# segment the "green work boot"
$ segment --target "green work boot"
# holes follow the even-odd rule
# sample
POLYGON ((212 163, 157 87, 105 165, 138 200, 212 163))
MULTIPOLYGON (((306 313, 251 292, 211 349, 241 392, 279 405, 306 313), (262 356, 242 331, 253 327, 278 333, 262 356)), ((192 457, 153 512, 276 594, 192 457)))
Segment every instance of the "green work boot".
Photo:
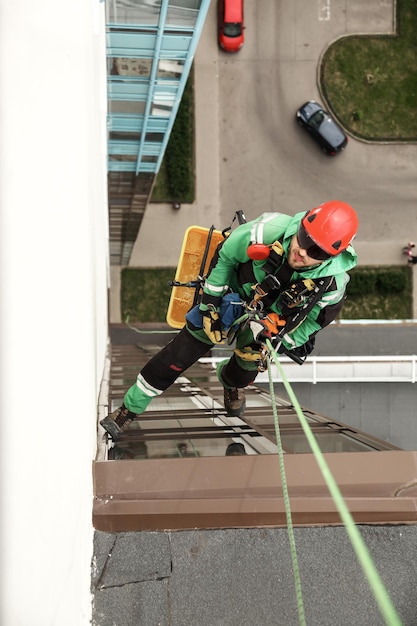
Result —
POLYGON ((229 388, 231 389, 224 388, 224 404, 227 414, 230 416, 240 417, 244 412, 246 407, 246 403, 245 396, 243 389, 239 388, 229 388))
POLYGON ((120 407, 100 421, 101 426, 105 429, 112 439, 115 441, 119 438, 120 434, 124 431, 135 418, 136 414, 129 411, 123 403, 121 407, 120 407))

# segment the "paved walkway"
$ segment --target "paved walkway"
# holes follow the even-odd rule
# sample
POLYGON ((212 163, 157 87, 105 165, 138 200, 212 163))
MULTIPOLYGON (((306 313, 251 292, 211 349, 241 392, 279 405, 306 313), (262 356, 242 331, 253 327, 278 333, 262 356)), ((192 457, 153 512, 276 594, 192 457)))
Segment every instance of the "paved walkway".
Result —
MULTIPOLYGON (((230 159, 223 138, 231 112, 225 108, 225 90, 232 79, 243 79, 241 67, 249 68, 259 51, 251 48, 255 45, 256 37, 248 38, 240 57, 233 57, 219 53, 215 50, 216 32, 215 2, 212 4, 200 40, 195 60, 196 175, 197 193, 196 201, 191 205, 183 205, 179 211, 174 211, 170 204, 153 204, 147 211, 131 256, 130 267, 176 266, 184 232, 192 224, 213 224, 224 227, 223 216, 227 210, 232 218, 235 208, 230 197, 231 190, 239 191, 246 181, 245 172, 248 166, 245 160, 252 154, 254 186, 266 187, 257 177, 257 152, 260 142, 254 142, 244 151, 236 151, 230 159), (239 175, 239 159, 243 159, 242 169, 239 175), (230 182, 224 179, 230 176, 230 182)), ((394 21, 394 3, 390 0, 372 0, 365 4, 349 0, 346 12, 339 15, 336 9, 330 14, 330 3, 323 1, 319 21, 315 18, 315 25, 307 30, 303 26, 288 50, 295 50, 295 61, 308 60, 304 83, 315 79, 310 66, 320 55, 324 36, 332 38, 351 32, 392 32, 394 21), (316 32, 318 26, 324 29, 325 35, 316 32), (308 41, 304 45, 305 49, 301 49, 301 41, 308 41)), ((383 234, 376 233, 373 240, 356 240, 355 245, 361 265, 380 265, 382 258, 387 265, 405 263, 398 244, 398 252, 394 240, 388 245, 383 239, 391 236, 385 224, 393 220, 383 215, 380 220, 383 234)), ((112 266, 111 271, 110 318, 112 323, 120 323, 120 268, 112 266)), ((261 28, 261 21, 257 6, 251 0, 246 6, 248 29, 261 28)), ((361 218, 362 227, 365 232, 370 230, 370 223, 377 209, 369 210, 366 201, 364 214, 361 218)), ((294 10, 292 1, 282 3, 280 20, 290 19, 294 10)), ((413 293, 417 295, 417 269, 413 265, 413 293)), ((285 63, 287 53, 280 44, 273 54, 283 56, 285 63)), ((311 184, 311 180, 297 186, 300 193, 311 184)), ((417 320, 417 301, 413 308, 413 317, 417 320)), ((396 169, 404 170, 400 157, 396 169)), ((232 125, 237 130, 239 124, 237 116, 232 125)), ((243 90, 235 83, 229 89, 243 90)), ((329 183, 323 180, 323 193, 328 193, 325 185, 329 183)), ((251 197, 247 194, 247 207, 251 202, 251 197)), ((310 90, 312 86, 308 84, 302 88, 310 90)), ((271 179, 272 187, 277 183, 271 179)), ((229 101, 234 96, 231 91, 229 101)), ((299 89, 298 83, 293 88, 299 89)))

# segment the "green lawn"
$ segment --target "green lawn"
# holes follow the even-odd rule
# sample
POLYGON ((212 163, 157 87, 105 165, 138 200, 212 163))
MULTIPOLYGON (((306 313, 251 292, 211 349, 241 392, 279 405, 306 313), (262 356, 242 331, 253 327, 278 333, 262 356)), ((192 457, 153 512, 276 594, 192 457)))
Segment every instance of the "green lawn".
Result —
POLYGON ((416 0, 397 0, 397 36, 348 36, 340 39, 330 46, 323 56, 320 72, 321 87, 330 109, 349 132, 356 136, 372 140, 417 140, 417 4, 416 0))
POLYGON ((341 319, 372 319, 399 320, 412 318, 412 269, 407 265, 395 267, 357 267, 350 273, 351 279, 347 289, 347 296, 342 310, 341 319))
POLYGON ((123 321, 128 320, 133 323, 138 322, 165 322, 167 310, 171 293, 171 288, 168 284, 169 280, 174 280, 175 276, 176 268, 155 268, 143 269, 127 268, 122 271, 121 278, 121 316, 123 321))
MULTIPOLYGON (((346 298, 341 317, 343 319, 410 319, 412 315, 412 269, 406 265, 393 268, 355 268, 351 273, 351 280, 348 286, 346 298)), ((169 268, 139 269, 129 268, 122 271, 121 292, 121 314, 123 322, 128 320, 132 323, 165 322, 171 291, 168 281, 173 280, 175 276, 175 268, 169 268)))

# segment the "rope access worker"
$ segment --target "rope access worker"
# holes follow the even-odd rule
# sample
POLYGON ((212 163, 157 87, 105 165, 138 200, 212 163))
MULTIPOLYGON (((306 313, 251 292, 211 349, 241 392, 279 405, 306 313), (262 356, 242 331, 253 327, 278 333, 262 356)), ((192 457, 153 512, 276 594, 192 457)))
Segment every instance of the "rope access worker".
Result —
POLYGON ((256 219, 240 225, 220 244, 213 258, 204 284, 201 302, 186 314, 186 324, 176 337, 150 359, 137 376, 137 382, 127 390, 122 406, 99 422, 115 441, 138 414, 142 413, 154 397, 158 396, 192 365, 216 344, 225 343, 228 333, 233 332, 234 351, 231 357, 220 362, 217 367, 217 375, 224 389, 224 405, 228 415, 241 416, 245 409, 245 397, 243 389, 254 381, 258 372, 263 370, 267 352, 265 342, 267 337, 277 352, 304 359, 314 349, 315 335, 334 320, 342 307, 349 278, 348 271, 355 267, 358 259, 351 243, 357 232, 358 220, 356 212, 349 204, 336 200, 326 202, 306 212, 301 212, 293 216, 277 213, 265 213, 256 219))

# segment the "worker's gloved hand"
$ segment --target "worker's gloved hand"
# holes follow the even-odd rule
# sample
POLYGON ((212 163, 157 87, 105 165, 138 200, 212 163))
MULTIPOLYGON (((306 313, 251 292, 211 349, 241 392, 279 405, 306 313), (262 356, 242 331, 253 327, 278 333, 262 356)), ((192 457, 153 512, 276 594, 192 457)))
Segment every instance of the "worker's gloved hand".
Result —
POLYGON ((275 348, 279 343, 278 334, 285 325, 285 320, 281 319, 277 313, 269 313, 266 317, 260 320, 252 320, 249 324, 255 341, 262 343, 267 339, 269 339, 275 348))
POLYGON ((225 343, 226 337, 226 332, 224 332, 222 328, 222 323, 219 314, 216 310, 212 309, 206 311, 202 311, 203 317, 203 327, 205 332, 207 336, 213 343, 217 344, 221 344, 225 343))
POLYGON ((266 339, 272 339, 272 334, 270 330, 266 324, 263 320, 252 320, 248 323, 253 336, 254 341, 261 343, 265 343, 266 339))

